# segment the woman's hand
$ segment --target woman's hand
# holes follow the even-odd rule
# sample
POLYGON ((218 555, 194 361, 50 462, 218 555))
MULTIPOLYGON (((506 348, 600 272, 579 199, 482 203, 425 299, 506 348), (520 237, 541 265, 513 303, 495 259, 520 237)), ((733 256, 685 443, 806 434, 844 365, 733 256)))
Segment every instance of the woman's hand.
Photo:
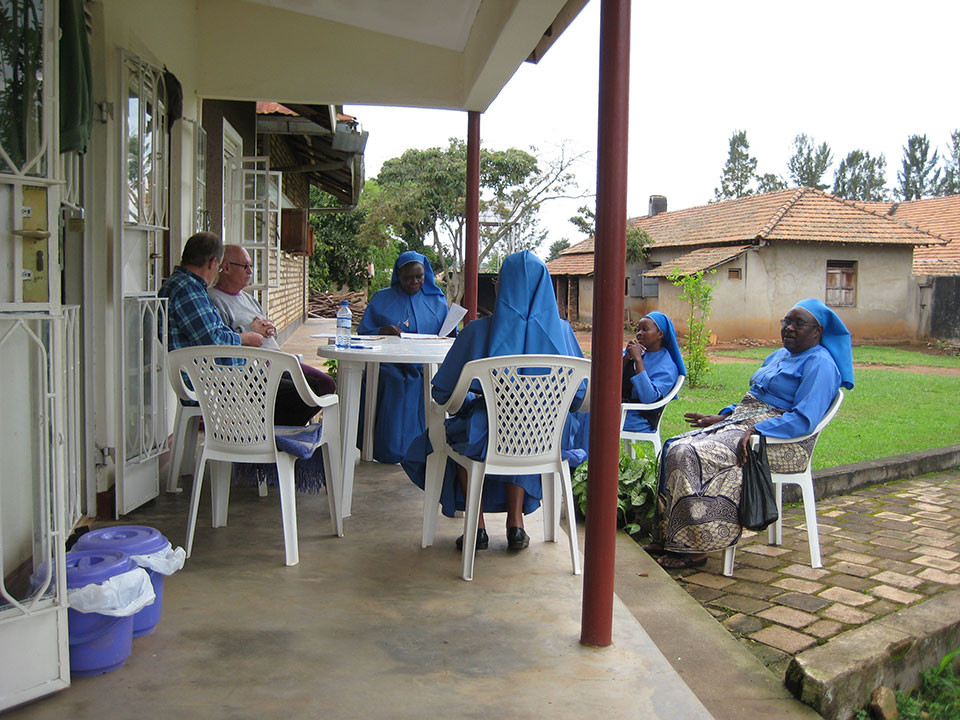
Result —
POLYGON ((684 416, 684 420, 690 425, 694 427, 708 427, 724 420, 724 416, 718 415, 706 415, 699 413, 686 413, 684 416))
POLYGON ((379 328, 379 334, 384 335, 399 336, 401 333, 400 329, 394 325, 386 325, 379 328))
POLYGON ((626 346, 626 357, 630 358, 634 363, 637 372, 641 372, 644 370, 643 357, 646 352, 645 346, 635 339, 631 339, 626 346))
POLYGON ((737 466, 742 467, 746 464, 748 456, 748 449, 750 446, 750 439, 754 432, 753 428, 749 428, 738 443, 737 448, 737 466))

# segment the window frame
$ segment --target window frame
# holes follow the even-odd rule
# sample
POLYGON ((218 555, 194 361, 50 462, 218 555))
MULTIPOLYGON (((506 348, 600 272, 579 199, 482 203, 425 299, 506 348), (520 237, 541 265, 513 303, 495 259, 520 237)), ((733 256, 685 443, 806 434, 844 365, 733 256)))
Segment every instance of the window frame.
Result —
POLYGON ((825 290, 825 304, 830 307, 857 307, 857 280, 859 271, 858 261, 844 260, 832 260, 828 259, 826 263, 825 290))

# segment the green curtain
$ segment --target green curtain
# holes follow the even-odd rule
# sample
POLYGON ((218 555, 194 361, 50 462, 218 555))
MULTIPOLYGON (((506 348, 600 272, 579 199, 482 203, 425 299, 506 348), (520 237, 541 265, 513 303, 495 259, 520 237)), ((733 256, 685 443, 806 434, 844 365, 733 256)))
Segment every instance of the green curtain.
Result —
POLYGON ((61 153, 73 151, 85 152, 91 136, 93 120, 93 96, 90 50, 81 0, 60 0, 60 85, 59 89, 60 149, 61 153))

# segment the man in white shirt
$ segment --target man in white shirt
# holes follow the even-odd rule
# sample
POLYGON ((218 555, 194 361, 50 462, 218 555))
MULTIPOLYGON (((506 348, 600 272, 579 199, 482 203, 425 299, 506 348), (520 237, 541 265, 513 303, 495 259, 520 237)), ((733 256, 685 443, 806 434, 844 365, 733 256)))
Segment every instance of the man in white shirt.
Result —
MULTIPOLYGON (((260 304, 244 289, 251 283, 253 272, 250 256, 243 247, 226 244, 216 285, 207 290, 211 302, 218 310, 225 324, 238 333, 255 332, 263 337, 261 348, 280 351, 280 347, 276 340, 277 328, 265 315, 260 304)), ((276 402, 276 416, 278 424, 289 425, 303 425, 316 413, 316 409, 303 404, 291 378, 285 374, 281 380, 276 402)), ((335 383, 329 375, 301 362, 305 378, 312 389, 318 395, 330 394, 336 391, 335 383)))

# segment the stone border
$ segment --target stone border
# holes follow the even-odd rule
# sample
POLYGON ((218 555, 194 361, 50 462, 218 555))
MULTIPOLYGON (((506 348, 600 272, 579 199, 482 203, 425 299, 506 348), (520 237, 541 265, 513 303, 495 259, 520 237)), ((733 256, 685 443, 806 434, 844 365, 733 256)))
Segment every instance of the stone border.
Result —
POLYGON ((823 645, 800 653, 790 662, 784 682, 795 696, 815 709, 827 720, 848 720, 857 709, 868 704, 874 689, 880 686, 910 690, 918 686, 920 670, 937 665, 945 655, 960 646, 960 591, 946 591, 919 604, 838 635, 823 645))
MULTIPOLYGON (((935 472, 948 471, 960 467, 960 444, 940 448, 914 452, 892 457, 884 458, 819 470, 813 473, 815 494, 817 499, 843 495, 864 487, 908 478, 935 472)), ((783 486, 783 501, 787 503, 796 503, 801 502, 800 486, 791 484, 783 486)))

